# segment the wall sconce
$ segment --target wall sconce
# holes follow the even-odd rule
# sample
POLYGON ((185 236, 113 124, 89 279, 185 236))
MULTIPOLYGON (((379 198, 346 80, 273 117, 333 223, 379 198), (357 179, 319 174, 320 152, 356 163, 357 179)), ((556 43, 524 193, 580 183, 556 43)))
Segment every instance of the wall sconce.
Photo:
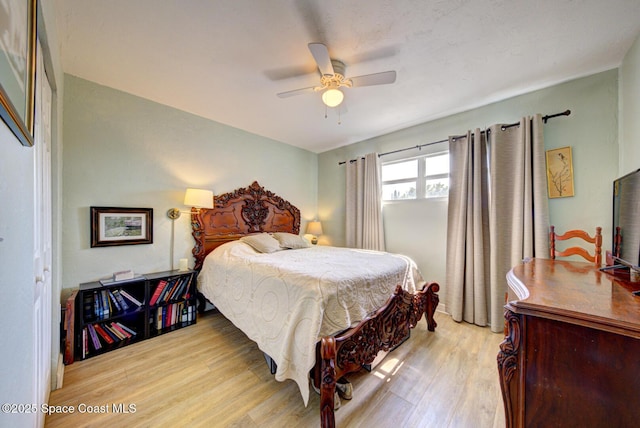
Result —
POLYGON ((317 237, 323 233, 321 223, 320 221, 312 221, 307 224, 307 226, 306 233, 311 235, 313 236, 311 242, 314 245, 316 245, 318 241, 317 237))
MULTIPOLYGON (((213 208, 213 192, 208 190, 187 188, 186 190, 183 205, 198 208, 204 208, 209 209, 213 208)), ((172 208, 167 211, 167 216, 172 220, 171 227, 170 260, 171 270, 174 270, 174 259, 175 221, 181 216, 181 212, 179 208, 172 208)))
MULTIPOLYGON (((205 208, 209 209, 213 208, 213 192, 211 191, 200 189, 187 188, 186 190, 183 205, 199 208, 205 208)), ((167 216, 174 221, 180 217, 182 212, 177 208, 172 208, 167 211, 167 216)))

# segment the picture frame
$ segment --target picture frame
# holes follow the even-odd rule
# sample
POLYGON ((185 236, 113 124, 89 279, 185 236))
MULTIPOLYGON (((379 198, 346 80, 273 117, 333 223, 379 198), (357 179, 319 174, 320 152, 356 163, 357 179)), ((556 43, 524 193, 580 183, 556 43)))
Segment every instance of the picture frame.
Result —
POLYGON ((574 196, 574 181, 572 159, 572 151, 570 146, 548 150, 546 152, 547 180, 549 198, 555 198, 570 197, 574 196))
POLYGON ((33 146, 33 136, 35 101, 36 32, 37 0, 13 0, 0 2, 0 12, 6 19, 0 20, 0 116, 23 146, 33 146))
POLYGON ((91 219, 91 247, 98 247, 128 245, 145 244, 149 244, 153 243, 153 208, 94 207, 90 207, 91 219))

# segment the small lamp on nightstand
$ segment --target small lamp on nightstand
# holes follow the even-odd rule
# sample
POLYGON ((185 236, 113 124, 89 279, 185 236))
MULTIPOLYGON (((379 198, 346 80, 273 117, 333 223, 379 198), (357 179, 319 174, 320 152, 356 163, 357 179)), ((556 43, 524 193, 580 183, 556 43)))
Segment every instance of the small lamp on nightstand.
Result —
MULTIPOLYGON (((213 192, 208 190, 187 188, 184 199, 184 205, 199 208, 204 208, 209 209, 213 208, 213 192)), ((167 211, 167 215, 172 221, 170 251, 171 270, 174 270, 174 262, 173 258, 174 248, 174 237, 175 233, 174 231, 175 221, 180 217, 182 212, 177 208, 172 208, 167 211)))
POLYGON ((312 221, 307 224, 307 226, 306 233, 311 235, 313 236, 311 242, 314 245, 316 245, 318 241, 317 237, 323 233, 322 228, 321 222, 319 221, 312 221))

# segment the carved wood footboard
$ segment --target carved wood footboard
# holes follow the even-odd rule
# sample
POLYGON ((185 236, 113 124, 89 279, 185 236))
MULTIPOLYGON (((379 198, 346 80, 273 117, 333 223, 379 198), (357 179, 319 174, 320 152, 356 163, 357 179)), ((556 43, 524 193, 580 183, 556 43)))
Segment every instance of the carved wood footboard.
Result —
POLYGON ((388 351, 398 345, 408 336, 410 329, 415 327, 424 313, 429 331, 434 331, 437 325, 434 319, 434 314, 439 301, 438 295, 439 287, 437 283, 432 282, 425 285, 422 290, 414 294, 407 292, 399 285, 394 294, 382 308, 363 320, 355 327, 342 335, 323 337, 319 343, 320 365, 320 410, 322 427, 335 427, 334 404, 334 396, 337 379, 348 373, 360 370, 363 365, 372 363, 379 351, 388 351))

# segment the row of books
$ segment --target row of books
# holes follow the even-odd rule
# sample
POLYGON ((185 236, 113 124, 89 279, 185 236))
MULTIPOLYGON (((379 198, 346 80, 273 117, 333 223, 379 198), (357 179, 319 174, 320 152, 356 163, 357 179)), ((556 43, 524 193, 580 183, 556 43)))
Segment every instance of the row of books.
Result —
POLYGON ((113 322, 111 323, 100 323, 88 324, 82 331, 83 350, 82 357, 84 358, 92 351, 97 351, 101 349, 105 346, 109 346, 123 341, 128 340, 137 335, 135 331, 119 322, 113 322))
POLYGON ((151 297, 149 302, 150 306, 163 304, 169 302, 188 299, 190 296, 190 286, 193 275, 184 275, 186 276, 175 277, 168 280, 160 280, 151 297))
POLYGON ((159 330, 181 323, 188 323, 196 320, 196 305, 188 305, 187 302, 179 302, 156 308, 155 317, 151 320, 156 329, 159 330))
POLYGON ((116 288, 112 289, 93 290, 93 293, 84 293, 84 320, 99 320, 106 319, 112 316, 139 308, 144 303, 125 290, 116 288))

